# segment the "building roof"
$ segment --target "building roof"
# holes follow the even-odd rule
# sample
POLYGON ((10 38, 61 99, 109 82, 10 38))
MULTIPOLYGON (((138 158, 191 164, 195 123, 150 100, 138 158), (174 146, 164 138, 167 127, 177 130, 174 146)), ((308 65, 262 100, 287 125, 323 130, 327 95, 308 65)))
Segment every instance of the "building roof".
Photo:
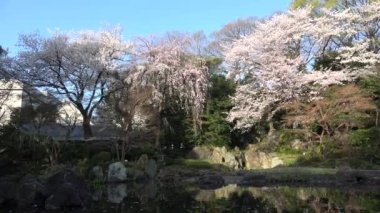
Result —
MULTIPOLYGON (((21 132, 31 135, 33 134, 37 134, 50 137, 52 139, 60 141, 67 140, 68 127, 60 124, 54 123, 50 123, 45 125, 38 129, 31 123, 25 124, 21 127, 21 132)), ((109 140, 120 139, 121 134, 115 127, 108 125, 92 125, 93 139, 100 140, 109 140)), ((69 140, 74 141, 84 140, 84 136, 83 127, 79 125, 75 125, 72 129, 70 133, 69 140)))

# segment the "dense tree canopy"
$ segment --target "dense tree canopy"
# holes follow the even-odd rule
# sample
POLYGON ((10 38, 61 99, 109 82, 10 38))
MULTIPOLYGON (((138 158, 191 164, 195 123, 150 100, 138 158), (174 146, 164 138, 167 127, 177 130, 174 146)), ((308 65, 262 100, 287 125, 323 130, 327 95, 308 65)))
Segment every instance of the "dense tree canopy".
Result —
POLYGON ((82 115, 83 119, 84 137, 92 137, 90 123, 93 115, 96 108, 102 101, 108 92, 107 88, 109 85, 109 76, 116 70, 119 63, 130 49, 130 45, 123 41, 121 35, 121 30, 117 28, 96 32, 89 31, 70 33, 57 32, 49 38, 44 38, 37 34, 24 35, 20 37, 20 42, 24 50, 19 53, 16 59, 16 75, 25 83, 33 86, 47 88, 58 97, 64 97, 73 103, 82 115))
POLYGON ((96 32, 91 31, 68 33, 57 32, 49 38, 44 38, 38 35, 24 35, 20 37, 20 45, 25 48, 15 58, 13 68, 19 79, 32 86, 47 88, 59 98, 66 97, 82 115, 85 137, 91 137, 90 123, 98 107, 102 104, 103 117, 122 126, 125 132, 131 131, 134 117, 146 106, 157 114, 155 126, 160 130, 165 113, 184 113, 192 119, 192 134, 211 133, 220 127, 214 123, 223 123, 223 135, 229 130, 232 122, 238 130, 249 129, 267 117, 269 122, 279 109, 282 103, 295 100, 312 101, 321 98, 320 92, 331 85, 347 83, 372 70, 379 61, 380 41, 380 2, 363 0, 355 1, 319 1, 295 0, 291 6, 295 9, 260 20, 255 18, 239 19, 224 26, 219 30, 213 33, 209 40, 202 31, 193 34, 185 33, 170 33, 160 37, 141 37, 128 44, 121 38, 121 30, 117 28, 96 32), (233 88, 220 97, 214 97, 212 93, 226 86, 233 88), (237 82, 236 92, 235 87, 224 77, 229 77, 237 82), (209 64, 216 61, 218 69, 214 69, 209 64), (215 106, 224 102, 227 106, 215 106), (232 95, 232 110, 229 99, 232 95), (105 117, 106 111, 113 111, 105 117))
POLYGON ((136 82, 139 84, 148 84, 155 87, 153 99, 158 104, 160 109, 164 109, 168 104, 173 101, 180 107, 193 116, 196 129, 198 125, 199 116, 203 110, 206 99, 209 82, 208 71, 205 60, 191 51, 194 43, 193 37, 185 35, 172 35, 165 38, 154 38, 152 39, 140 38, 135 45, 135 53, 133 57, 134 63, 137 71, 127 77, 127 81, 136 82))
POLYGON ((326 10, 321 15, 314 15, 310 9, 304 9, 292 10, 287 13, 277 14, 270 18, 257 23, 253 33, 234 42, 224 53, 225 58, 229 71, 229 75, 244 82, 238 89, 234 98, 235 106, 230 113, 229 120, 236 122, 237 128, 248 128, 258 121, 268 112, 273 115, 278 103, 297 98, 315 98, 323 87, 348 81, 353 79, 379 62, 379 15, 380 3, 375 3, 339 12, 326 10), (319 58, 332 51, 339 53, 338 59, 344 68, 339 71, 332 71, 330 66, 323 67, 322 70, 309 70, 313 63, 319 58), (362 68, 360 72, 356 71, 358 67, 362 68))
POLYGON ((367 4, 379 1, 377 0, 293 0, 291 6, 291 8, 296 9, 306 7, 310 7, 314 9, 327 8, 336 10, 340 10, 367 4))

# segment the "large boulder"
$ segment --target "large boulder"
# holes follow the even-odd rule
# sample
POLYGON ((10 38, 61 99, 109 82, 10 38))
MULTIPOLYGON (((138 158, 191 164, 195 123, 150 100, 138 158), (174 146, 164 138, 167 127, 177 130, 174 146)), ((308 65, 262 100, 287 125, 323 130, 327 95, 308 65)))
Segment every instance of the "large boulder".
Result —
POLYGON ((121 203, 127 195, 127 185, 125 184, 109 184, 107 189, 108 201, 112 203, 121 203))
POLYGON ((4 204, 5 203, 16 202, 17 196, 17 186, 18 186, 16 182, 8 180, 0 180, 0 205, 4 204))
POLYGON ((92 198, 89 189, 86 184, 83 178, 77 175, 72 171, 66 169, 55 174, 49 177, 46 181, 44 189, 43 195, 47 198, 45 202, 45 208, 49 210, 53 210, 60 209, 68 207, 84 207, 88 205, 92 198))
POLYGON ((191 157, 198 159, 208 160, 215 163, 224 165, 234 169, 242 168, 243 166, 243 161, 242 156, 239 150, 234 151, 229 151, 224 147, 215 147, 201 146, 197 146, 195 147, 194 147, 191 153, 191 157))
POLYGON ((81 192, 74 184, 70 183, 64 183, 60 185, 59 185, 53 193, 46 199, 45 204, 45 208, 48 210, 56 210, 64 208, 80 207, 84 207, 85 206, 85 202, 81 196, 81 192))
POLYGON ((18 205, 23 206, 28 206, 32 205, 43 206, 45 197, 44 196, 44 191, 46 191, 45 185, 44 184, 37 176, 31 175, 25 175, 20 181, 18 185, 17 196, 17 201, 18 205))
POLYGON ((283 161, 279 158, 273 154, 255 150, 256 149, 248 149, 245 153, 244 155, 245 159, 245 165, 247 169, 264 169, 273 168, 283 164, 283 161))
POLYGON ((110 164, 108 167, 108 182, 116 183, 125 182, 127 179, 127 170, 123 163, 119 162, 117 162, 110 164))

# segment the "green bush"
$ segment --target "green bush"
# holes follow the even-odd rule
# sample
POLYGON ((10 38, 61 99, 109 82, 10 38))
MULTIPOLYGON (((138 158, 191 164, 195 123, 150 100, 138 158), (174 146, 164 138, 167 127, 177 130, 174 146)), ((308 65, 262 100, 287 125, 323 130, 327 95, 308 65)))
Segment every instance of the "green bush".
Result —
POLYGON ((60 157, 61 164, 62 163, 74 163, 78 161, 76 160, 87 158, 89 158, 89 150, 86 144, 81 142, 71 142, 67 143, 64 143, 61 148, 60 157))
POLYGON ((89 165, 90 167, 98 165, 103 166, 104 166, 112 160, 112 156, 110 152, 102 151, 92 156, 90 160, 89 165))
POLYGON ((376 160, 376 162, 380 160, 380 128, 372 127, 374 128, 364 129, 360 129, 353 131, 349 133, 348 141, 351 146, 357 151, 356 155, 363 157, 372 161, 376 160))
POLYGON ((302 140, 300 141, 305 141, 305 134, 302 130, 296 129, 282 129, 284 130, 280 130, 279 139, 280 144, 288 144, 292 142, 297 139, 302 140))
POLYGON ((186 134, 186 140, 194 145, 198 145, 227 146, 233 147, 231 136, 232 129, 233 125, 226 121, 227 112, 233 107, 230 97, 234 94, 236 86, 235 82, 227 78, 223 75, 216 74, 216 75, 211 76, 212 86, 209 92, 209 97, 207 102, 205 112, 201 115, 202 123, 202 129, 197 132, 194 132, 192 126, 192 120, 185 120, 186 134))
POLYGON ((367 129, 360 129, 353 131, 349 133, 349 141, 350 145, 355 146, 361 146, 361 147, 365 146, 369 146, 378 145, 378 143, 380 136, 380 129, 378 128, 371 128, 367 129))

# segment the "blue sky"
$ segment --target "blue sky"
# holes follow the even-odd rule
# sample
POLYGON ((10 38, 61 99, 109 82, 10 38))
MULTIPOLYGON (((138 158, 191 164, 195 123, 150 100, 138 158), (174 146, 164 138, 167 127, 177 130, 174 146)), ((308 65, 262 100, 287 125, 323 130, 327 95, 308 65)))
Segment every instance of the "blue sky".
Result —
POLYGON ((170 31, 196 32, 194 31, 202 30, 207 34, 219 29, 225 24, 238 18, 242 18, 251 16, 260 17, 268 16, 278 11, 283 11, 287 9, 291 0, 106 0, 0 0, 0 45, 9 49, 12 55, 17 51, 16 45, 19 33, 32 33, 37 31, 44 35, 48 35, 49 29, 53 30, 58 29, 65 31, 73 30, 94 29, 98 29, 108 24, 120 24, 124 30, 124 37, 127 39, 137 36, 144 36, 154 34, 159 34, 170 31))

